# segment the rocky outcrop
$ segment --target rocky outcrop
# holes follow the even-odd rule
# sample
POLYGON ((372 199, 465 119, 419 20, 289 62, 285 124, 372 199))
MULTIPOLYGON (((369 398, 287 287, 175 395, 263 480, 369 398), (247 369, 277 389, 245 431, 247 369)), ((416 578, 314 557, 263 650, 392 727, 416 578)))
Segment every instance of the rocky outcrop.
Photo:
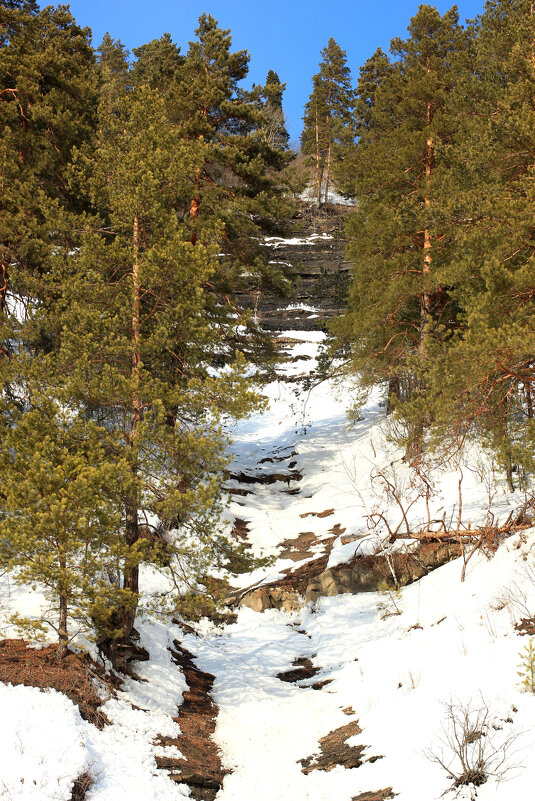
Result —
POLYGON ((271 240, 265 245, 271 249, 271 262, 288 266, 295 284, 295 294, 290 300, 269 294, 244 293, 238 296, 239 305, 254 311, 260 325, 266 331, 295 330, 315 330, 328 320, 340 313, 343 307, 351 264, 345 260, 345 241, 343 237, 344 215, 348 210, 346 206, 329 206, 319 210, 308 204, 303 203, 291 226, 291 231, 287 240, 271 240))
POLYGON ((253 588, 229 600, 232 605, 245 606, 259 612, 273 607, 292 612, 298 609, 304 604, 322 597, 328 597, 344 593, 357 594, 363 592, 375 592, 388 587, 405 586, 421 578, 430 572, 461 555, 461 546, 455 542, 423 543, 409 552, 392 553, 387 557, 383 554, 354 557, 350 562, 327 569, 328 554, 299 567, 277 582, 257 588, 253 588))

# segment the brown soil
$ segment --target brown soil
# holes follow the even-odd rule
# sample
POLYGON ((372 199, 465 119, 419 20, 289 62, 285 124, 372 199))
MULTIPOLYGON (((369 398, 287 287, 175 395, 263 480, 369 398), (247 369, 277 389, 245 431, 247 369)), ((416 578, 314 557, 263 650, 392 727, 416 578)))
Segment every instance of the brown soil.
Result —
POLYGON ((214 676, 200 670, 194 663, 192 655, 175 640, 175 649, 171 651, 174 661, 183 671, 190 690, 184 693, 184 699, 179 711, 177 721, 180 725, 181 733, 177 739, 161 737, 158 743, 162 745, 174 745, 180 750, 184 758, 155 757, 159 768, 171 771, 170 778, 179 783, 185 783, 190 787, 191 797, 197 801, 213 801, 221 787, 225 772, 222 766, 218 749, 212 738, 216 723, 218 709, 211 696, 214 676))
POLYGON ((522 618, 515 626, 515 628, 520 635, 527 635, 531 636, 535 635, 535 618, 522 618))
POLYGON ((300 514, 300 518, 305 518, 310 516, 314 516, 320 518, 325 518, 334 514, 334 509, 328 509, 318 513, 316 512, 309 512, 300 514))
POLYGON ((90 788, 92 784, 92 780, 89 773, 83 773, 74 783, 70 801, 85 801, 87 792, 90 788))
POLYGON ((278 544, 282 549, 278 556, 282 559, 290 559, 297 562, 315 555, 311 550, 312 546, 317 545, 319 541, 316 535, 312 532, 302 532, 295 538, 287 539, 278 544))
MULTIPOLYGON (((346 741, 351 737, 362 733, 357 721, 353 721, 331 732, 319 741, 320 752, 300 761, 303 773, 308 774, 315 770, 330 771, 340 764, 347 769, 359 767, 364 761, 363 754, 366 746, 349 746, 346 741)), ((369 761, 374 761, 381 757, 372 757, 369 761)))
POLYGON ((387 801, 387 799, 393 799, 396 794, 392 792, 392 788, 387 788, 382 790, 362 793, 352 799, 352 801, 387 801))
POLYGON ((310 659, 306 657, 302 657, 294 660, 293 665, 295 669, 277 673, 276 677, 282 681, 292 683, 296 683, 313 677, 320 671, 320 667, 314 667, 310 659))
POLYGON ((237 541, 249 547, 248 538, 249 532, 248 523, 249 522, 237 517, 236 516, 233 530, 231 532, 231 536, 237 541))
POLYGON ((56 647, 51 645, 41 649, 28 648, 25 640, 6 639, 0 642, 0 682, 36 687, 43 689, 52 688, 64 694, 79 707, 82 717, 101 729, 110 722, 99 709, 106 699, 102 699, 97 695, 94 684, 95 678, 105 686, 108 697, 120 686, 120 681, 104 673, 103 668, 96 664, 88 655, 69 652, 65 658, 58 660, 55 655, 56 647))

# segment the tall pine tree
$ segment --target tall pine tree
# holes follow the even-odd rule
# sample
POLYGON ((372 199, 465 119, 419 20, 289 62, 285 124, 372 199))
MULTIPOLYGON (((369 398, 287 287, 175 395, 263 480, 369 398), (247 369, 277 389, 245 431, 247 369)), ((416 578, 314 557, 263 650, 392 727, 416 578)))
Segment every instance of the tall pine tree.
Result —
POLYGON ((305 107, 304 127, 301 139, 301 147, 304 154, 312 156, 315 166, 315 182, 317 205, 321 206, 322 196, 327 203, 333 165, 341 160, 354 139, 353 116, 354 96, 351 86, 350 70, 347 64, 346 54, 331 36, 327 45, 321 52, 322 60, 319 66, 319 71, 313 78, 313 90, 305 107))

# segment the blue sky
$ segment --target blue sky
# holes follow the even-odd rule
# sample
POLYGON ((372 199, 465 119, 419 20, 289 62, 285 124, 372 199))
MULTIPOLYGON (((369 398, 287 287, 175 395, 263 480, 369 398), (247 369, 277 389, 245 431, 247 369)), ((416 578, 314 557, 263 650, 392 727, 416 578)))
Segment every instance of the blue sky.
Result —
MULTIPOLYGON (((187 42, 193 38, 198 17, 204 11, 212 14, 224 28, 231 28, 234 49, 248 49, 251 57, 249 78, 256 83, 262 83, 269 69, 274 69, 288 86, 285 95, 285 111, 291 138, 296 140, 301 132, 303 107, 311 90, 311 76, 317 71, 321 50, 332 35, 347 53, 349 66, 356 81, 359 68, 379 45, 386 51, 393 36, 404 36, 409 19, 417 12, 418 2, 409 0, 289 0, 150 0, 72 0, 70 4, 72 13, 80 24, 92 27, 94 45, 98 46, 106 30, 130 49, 168 32, 185 53, 187 42)), ((460 0, 458 6, 461 19, 472 18, 482 11, 484 0, 460 0)), ((436 6, 442 14, 452 6, 451 2, 436 2, 436 6)))

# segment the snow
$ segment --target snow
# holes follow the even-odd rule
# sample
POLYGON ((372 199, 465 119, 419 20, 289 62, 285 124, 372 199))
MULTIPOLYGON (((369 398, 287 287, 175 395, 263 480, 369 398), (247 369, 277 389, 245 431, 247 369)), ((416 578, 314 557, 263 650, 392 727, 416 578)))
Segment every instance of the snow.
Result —
MULTIPOLYGON (((264 238, 264 245, 275 248, 297 245, 314 245, 321 241, 333 240, 334 236, 325 233, 321 234, 314 234, 304 237, 281 238, 273 236, 264 238)), ((276 264, 280 262, 272 262, 276 264)))
POLYGON ((66 801, 71 798, 72 785, 76 778, 86 770, 88 756, 84 731, 85 725, 76 706, 63 695, 52 690, 41 692, 35 688, 0 684, 0 707, 2 711, 2 724, 0 728, 0 748, 1 760, 0 783, 0 799, 27 801, 38 799, 42 801, 66 801))
MULTIPOLYGON (((217 801, 349 801, 361 793, 391 786, 398 801, 438 801, 443 797, 472 799, 476 788, 463 786, 456 795, 448 791, 453 783, 434 756, 458 769, 446 742, 451 721, 447 705, 487 709, 491 725, 484 742, 499 750, 504 742, 510 768, 476 789, 479 801, 503 801, 532 797, 535 778, 535 695, 521 691, 518 673, 527 637, 520 637, 514 624, 535 613, 535 529, 509 537, 491 557, 477 552, 468 564, 464 583, 460 583, 462 560, 455 560, 400 591, 399 597, 375 592, 322 598, 297 612, 239 610, 237 622, 222 628, 202 621, 197 636, 185 635, 164 616, 145 611, 137 625, 151 660, 134 665, 140 680, 127 679, 122 690, 102 706, 111 723, 101 731, 82 720, 76 707, 60 693, 0 684, 0 800, 69 801, 73 780, 87 769, 94 780, 86 801, 170 801, 187 797, 187 789, 156 769, 155 755, 179 756, 176 748, 159 746, 158 736, 178 736, 177 710, 187 685, 169 650, 177 638, 196 656, 198 667, 215 675, 214 697, 219 709, 215 738, 228 771, 217 801), (321 737, 355 720, 363 732, 350 738, 349 745, 365 746, 361 767, 302 773, 300 761, 318 752, 321 737), (313 680, 292 684, 275 677, 300 657, 308 657, 319 670, 313 680), (330 682, 318 691, 309 685, 326 680, 330 682), (384 608, 397 613, 384 617, 384 608)), ((376 553, 388 531, 373 515, 380 511, 393 529, 401 522, 400 509, 384 490, 387 478, 410 503, 408 519, 413 528, 426 524, 425 504, 401 455, 389 438, 381 388, 370 394, 356 423, 348 422, 347 407, 358 391, 353 380, 326 381, 305 390, 295 378, 310 375, 316 367, 322 332, 284 332, 285 347, 291 356, 309 357, 281 365, 281 378, 265 387, 269 407, 233 428, 232 472, 260 476, 276 472, 289 477, 286 482, 248 484, 247 496, 232 496, 222 524, 229 528, 237 516, 247 521, 253 553, 273 556, 273 564, 232 580, 233 585, 244 587, 272 580, 294 563, 279 556, 281 541, 312 531, 322 542, 337 524, 352 541, 336 538, 329 559, 330 568, 360 554, 376 553)), ((501 519, 523 502, 522 494, 509 495, 502 476, 495 473, 489 456, 473 444, 458 463, 432 469, 431 517, 457 520, 459 469, 463 468, 463 520, 474 526, 485 520, 490 505, 501 519)), ((0 578, 0 634, 9 635, 8 616, 14 612, 39 615, 43 597, 17 586, 6 577, 0 578)), ((168 585, 156 572, 145 571, 146 607, 153 607, 168 585)))
POLYGON ((150 661, 136 664, 136 671, 140 680, 127 679, 122 690, 100 708, 112 723, 101 731, 81 718, 78 708, 63 695, 53 690, 41 691, 36 688, 0 684, 0 707, 2 711, 0 730, 0 800, 20 799, 26 801, 70 801, 73 782, 87 770, 93 782, 86 796, 88 801, 178 801, 188 797, 183 786, 171 781, 165 772, 156 769, 155 755, 180 756, 177 748, 154 745, 159 736, 175 737, 181 732, 175 720, 187 684, 181 671, 172 663, 169 648, 180 633, 178 627, 152 620, 143 619, 137 623, 145 646, 150 652, 150 661))

